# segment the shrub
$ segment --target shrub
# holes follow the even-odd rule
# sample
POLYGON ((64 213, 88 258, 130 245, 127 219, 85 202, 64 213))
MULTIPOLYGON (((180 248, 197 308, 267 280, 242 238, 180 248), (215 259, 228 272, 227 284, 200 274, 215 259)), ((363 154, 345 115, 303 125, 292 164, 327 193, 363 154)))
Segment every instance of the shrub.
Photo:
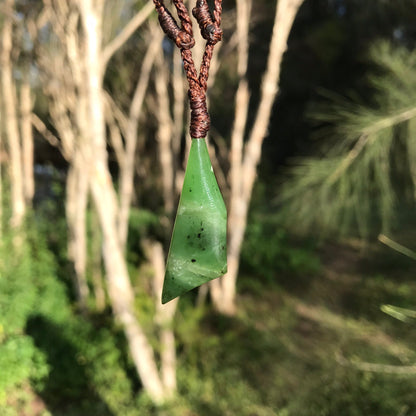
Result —
POLYGON ((6 398, 6 392, 28 379, 39 381, 48 373, 48 367, 45 355, 36 347, 33 340, 26 332, 26 325, 31 315, 35 314, 41 314, 55 321, 62 321, 68 316, 70 311, 66 301, 65 291, 62 285, 56 280, 53 259, 45 244, 34 231, 28 231, 25 235, 21 235, 17 238, 12 232, 6 230, 0 242, 0 383, 0 406, 4 405, 6 398))
POLYGON ((279 272, 283 272, 287 274, 305 275, 315 273, 319 270, 320 264, 318 257, 314 254, 311 246, 304 243, 301 244, 291 241, 287 233, 277 221, 271 216, 267 216, 253 215, 248 225, 242 250, 241 261, 241 266, 242 270, 263 278, 263 281, 271 282, 275 280, 279 272))

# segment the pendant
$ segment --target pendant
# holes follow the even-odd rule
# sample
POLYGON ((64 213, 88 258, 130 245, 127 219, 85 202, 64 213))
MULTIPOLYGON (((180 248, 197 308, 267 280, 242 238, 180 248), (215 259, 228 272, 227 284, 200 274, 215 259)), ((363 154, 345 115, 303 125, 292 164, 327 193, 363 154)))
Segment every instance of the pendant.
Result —
POLYGON ((192 139, 191 147, 175 222, 167 262, 162 297, 162 305, 201 285, 226 273, 227 269, 226 237, 227 223, 227 217, 226 208, 212 168, 205 139, 192 139))

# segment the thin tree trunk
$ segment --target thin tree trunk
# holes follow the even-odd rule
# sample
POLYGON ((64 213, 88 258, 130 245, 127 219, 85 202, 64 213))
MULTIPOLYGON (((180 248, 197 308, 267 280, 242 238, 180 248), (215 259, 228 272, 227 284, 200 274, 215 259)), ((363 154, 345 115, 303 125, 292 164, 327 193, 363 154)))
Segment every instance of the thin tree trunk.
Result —
POLYGON ((157 304, 156 315, 155 320, 160 329, 161 361, 161 374, 165 392, 168 397, 172 396, 176 390, 176 348, 174 332, 172 327, 173 323, 173 319, 177 308, 178 298, 164 305, 160 303, 162 293, 163 283, 165 272, 165 258, 162 243, 154 241, 145 241, 144 246, 147 257, 149 258, 154 270, 154 291, 157 304))
POLYGON ((68 226, 68 254, 70 259, 73 263, 75 272, 74 276, 76 293, 81 309, 85 312, 87 308, 87 303, 89 292, 86 276, 87 248, 86 223, 86 214, 88 199, 88 172, 84 165, 82 156, 78 150, 74 155, 71 162, 67 176, 66 193, 66 214, 68 226))
POLYGON ((90 182, 93 198, 99 217, 101 227, 103 231, 103 254, 108 284, 108 292, 115 316, 120 321, 124 328, 132 357, 139 375, 147 392, 156 403, 164 401, 164 390, 158 372, 153 351, 144 334, 134 314, 134 299, 133 290, 129 278, 127 268, 119 240, 116 225, 116 200, 114 190, 111 184, 111 178, 102 161, 95 161, 94 166, 94 171, 91 176, 90 182))
POLYGON ((172 82, 174 102, 173 105, 173 124, 172 149, 175 166, 175 185, 176 183, 176 177, 177 171, 181 169, 181 165, 179 161, 181 145, 181 141, 184 130, 184 117, 186 90, 182 59, 179 51, 175 47, 173 54, 173 63, 172 82))
POLYGON ((1 82, 5 124, 5 129, 9 152, 10 162, 10 178, 12 210, 11 225, 17 227, 21 225, 25 212, 25 207, 22 168, 22 159, 20 139, 18 125, 16 89, 12 71, 13 72, 11 59, 12 43, 12 33, 13 29, 12 20, 13 8, 14 0, 5 0, 5 5, 6 12, 4 15, 3 29, 1 33, 1 54, 0 58, 1 66, 1 82))
POLYGON ((99 220, 95 210, 91 210, 91 276, 95 300, 95 304, 96 310, 100 312, 104 310, 106 303, 106 296, 103 279, 102 270, 102 237, 99 220))
POLYGON ((35 190, 34 171, 34 146, 33 139, 32 120, 31 118, 33 103, 31 95, 31 89, 28 70, 27 67, 27 72, 24 76, 20 89, 21 127, 22 147, 23 172, 24 192, 25 200, 27 206, 30 206, 32 202, 35 190))
MULTIPOLYGON (((251 1, 237 0, 237 20, 238 56, 237 73, 239 78, 239 82, 235 98, 235 108, 234 123, 231 136, 230 171, 230 199, 229 203, 230 209, 228 220, 229 237, 231 241, 235 237, 237 230, 243 230, 245 225, 241 223, 241 215, 238 214, 239 206, 239 202, 242 192, 242 180, 243 176, 242 167, 243 145, 248 113, 250 96, 248 84, 246 77, 248 65, 249 41, 249 27, 251 12, 251 1)), ((234 302, 230 302, 224 303, 224 280, 229 278, 237 273, 235 261, 236 261, 236 253, 232 251, 229 243, 228 252, 228 274, 221 280, 214 280, 211 284, 211 289, 213 302, 216 309, 228 314, 232 314, 236 311, 234 302)), ((239 259, 237 256, 237 263, 239 259)))
POLYGON ((108 290, 114 313, 124 328, 132 357, 144 386, 149 395, 157 404, 164 400, 164 388, 158 372, 153 351, 134 314, 134 297, 117 229, 118 213, 117 200, 107 162, 106 143, 102 87, 103 71, 100 41, 101 37, 101 29, 102 1, 83 0, 79 3, 86 40, 86 47, 87 89, 89 109, 90 133, 89 142, 91 146, 87 161, 90 167, 90 185, 94 201, 103 233, 103 252, 108 284, 108 290))
POLYGON ((161 47, 162 37, 162 33, 159 29, 156 33, 153 29, 150 43, 142 64, 140 75, 133 97, 130 108, 129 117, 127 121, 125 144, 125 149, 123 161, 120 165, 121 172, 120 175, 120 209, 118 223, 120 241, 123 248, 125 248, 127 238, 129 213, 133 194, 134 176, 134 167, 136 159, 136 152, 138 136, 138 129, 139 119, 149 81, 150 74, 156 55, 161 47))
POLYGON ((3 233, 3 161, 5 157, 4 146, 3 128, 2 130, 3 123, 3 114, 2 110, 1 101, 0 102, 0 244, 1 244, 3 233))
MULTIPOLYGON (((272 37, 270 42, 267 66, 263 79, 261 89, 261 96, 253 127, 243 153, 243 134, 246 122, 249 94, 245 77, 247 62, 247 37, 242 35, 242 39, 246 39, 242 45, 239 44, 239 66, 240 84, 237 92, 236 113, 233 136, 233 141, 231 155, 231 196, 229 218, 228 273, 219 282, 213 283, 211 293, 214 304, 218 310, 226 314, 234 314, 236 309, 235 305, 236 285, 241 249, 247 222, 247 216, 258 165, 260 161, 262 144, 266 135, 272 107, 277 94, 282 60, 287 47, 287 41, 297 13, 304 0, 279 0, 276 9, 272 37)), ((242 8, 247 6, 241 1, 239 19, 247 20, 247 15, 242 8)), ((239 26, 242 33, 248 30, 248 24, 244 22, 239 26)))
POLYGON ((169 81, 166 66, 163 60, 163 56, 159 55, 156 60, 155 82, 157 98, 157 114, 158 126, 157 135, 159 152, 158 153, 162 170, 162 176, 163 194, 166 213, 171 220, 174 207, 174 163, 172 155, 173 122, 170 112, 169 98, 167 88, 169 81))
MULTIPOLYGON (((174 156, 179 156, 181 123, 175 129, 171 115, 167 88, 169 81, 162 58, 158 56, 155 78, 156 89, 158 104, 157 110, 158 124, 158 139, 159 155, 162 172, 163 195, 166 213, 172 222, 173 217, 175 198, 175 186, 176 168, 180 166, 175 164, 174 156)), ((161 375, 167 397, 171 397, 176 390, 176 349, 174 333, 172 328, 174 315, 177 308, 178 298, 164 305, 160 303, 165 272, 165 257, 162 244, 158 242, 151 242, 148 254, 154 269, 154 291, 156 296, 157 310, 155 319, 160 328, 161 358, 161 375)), ((182 87, 177 85, 174 89, 174 115, 178 118, 183 117, 183 101, 178 102, 182 95, 179 89, 182 87), (182 113, 179 107, 182 103, 182 113)))
POLYGON ((154 5, 150 2, 141 8, 142 9, 128 22, 120 33, 107 45, 105 47, 102 52, 102 67, 105 68, 111 58, 117 50, 125 44, 125 43, 132 35, 147 19, 154 10, 154 5))

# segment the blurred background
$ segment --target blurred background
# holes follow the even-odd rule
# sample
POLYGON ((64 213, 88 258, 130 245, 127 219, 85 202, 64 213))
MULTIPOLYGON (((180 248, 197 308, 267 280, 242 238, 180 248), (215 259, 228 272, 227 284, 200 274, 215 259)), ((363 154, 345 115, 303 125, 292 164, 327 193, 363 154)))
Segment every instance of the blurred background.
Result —
MULTIPOLYGON (((133 0, 0 0, 0 416, 127 416, 131 415, 190 416, 416 416, 416 363, 416 243, 416 0, 223 0, 223 41, 217 45, 211 67, 208 94, 211 124, 208 142, 213 167, 228 209, 228 274, 163 306, 159 303, 166 258, 190 144, 187 86, 179 51, 160 29, 152 1, 133 0)), ((194 21, 196 44, 192 52, 198 68, 205 47, 194 21)), ((176 17, 172 1, 165 4, 176 17)))

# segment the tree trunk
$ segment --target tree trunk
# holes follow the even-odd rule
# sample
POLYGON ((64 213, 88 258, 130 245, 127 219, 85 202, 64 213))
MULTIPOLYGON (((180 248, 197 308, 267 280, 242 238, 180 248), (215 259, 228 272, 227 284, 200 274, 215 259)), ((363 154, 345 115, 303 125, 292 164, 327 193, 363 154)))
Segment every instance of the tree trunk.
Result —
POLYGON ((157 132, 158 146, 158 152, 162 174, 163 196, 165 212, 171 221, 173 215, 175 196, 174 189, 174 163, 172 155, 173 122, 170 113, 170 106, 167 88, 169 81, 166 65, 163 60, 163 56, 159 55, 156 61, 155 82, 157 98, 157 112, 158 128, 157 132))
POLYGON ((10 161, 10 175, 11 197, 12 210, 11 225, 17 227, 21 225, 25 212, 25 206, 23 182, 22 167, 22 159, 21 148, 18 124, 16 88, 13 76, 13 71, 11 58, 13 25, 12 24, 13 8, 14 0, 5 0, 5 7, 6 11, 4 15, 3 29, 1 35, 1 55, 0 59, 1 65, 1 82, 5 124, 5 129, 10 161))
POLYGON ((261 88, 261 95, 253 127, 243 151, 243 139, 248 109, 249 93, 245 76, 247 68, 248 51, 247 32, 249 28, 247 23, 250 13, 249 6, 243 1, 236 3, 239 10, 237 14, 238 18, 242 22, 237 25, 239 32, 239 60, 238 69, 240 81, 236 97, 236 108, 235 121, 232 136, 231 165, 231 192, 229 218, 228 273, 219 281, 211 284, 211 293, 214 305, 221 312, 227 314, 234 314, 236 309, 235 303, 236 287, 241 249, 246 228, 248 211, 256 175, 257 167, 260 161, 262 144, 266 135, 272 107, 277 94, 282 60, 287 47, 287 41, 297 13, 304 0, 279 0, 276 9, 272 37, 270 42, 268 60, 261 88))
POLYGON ((153 31, 148 49, 143 61, 138 82, 136 86, 130 108, 126 131, 124 159, 120 166, 120 210, 118 222, 120 242, 123 248, 126 244, 128 229, 128 221, 133 192, 134 178, 134 167, 136 159, 136 152, 138 136, 138 129, 139 119, 149 81, 150 74, 156 55, 161 48, 162 36, 162 31, 153 31))
POLYGON ((103 234, 103 253, 108 283, 108 290, 114 313, 124 328, 132 357, 144 386, 149 395, 157 404, 164 400, 164 388, 158 372, 153 351, 134 314, 134 297, 117 229, 118 213, 117 200, 107 162, 106 141, 102 89, 103 72, 100 40, 101 40, 101 29, 102 1, 83 0, 79 2, 86 41, 86 48, 87 88, 90 134, 89 138, 90 148, 87 161, 90 168, 90 186, 103 234))
POLYGON ((4 142, 2 126, 3 120, 3 114, 1 106, 1 100, 0 103, 0 244, 1 244, 3 233, 3 162, 5 157, 4 146, 4 142))
POLYGON ((68 227, 68 255, 74 266, 74 276, 76 293, 81 309, 85 312, 87 308, 87 303, 89 292, 86 276, 87 248, 86 219, 86 215, 88 199, 88 169, 85 168, 84 161, 80 151, 76 151, 71 161, 67 176, 66 191, 66 215, 68 227))
POLYGON ((184 130, 184 116, 186 93, 185 80, 182 61, 180 51, 175 48, 173 54, 173 65, 172 82, 174 102, 173 105, 173 124, 172 149, 175 166, 174 173, 175 171, 175 190, 178 189, 180 193, 180 187, 177 186, 176 182, 178 171, 181 170, 180 155, 181 145, 181 141, 184 130))
POLYGON ((33 139, 32 120, 31 118, 33 103, 31 95, 31 89, 29 77, 29 68, 27 68, 20 89, 21 126, 22 148, 23 174, 24 190, 24 194, 26 205, 30 206, 32 202, 35 190, 34 171, 34 148, 33 139))
POLYGON ((132 357, 144 386, 151 398, 158 403, 164 401, 164 389, 158 373, 153 352, 134 314, 134 299, 133 290, 129 278, 126 264, 118 236, 116 224, 116 200, 109 173, 101 160, 94 163, 94 170, 91 175, 90 182, 93 198, 98 214, 103 234, 103 254, 108 284, 108 292, 115 316, 123 325, 129 345, 132 357))
MULTIPOLYGON (((226 314, 231 315, 235 313, 235 305, 234 301, 229 301, 225 303, 225 284, 224 280, 238 273, 238 268, 239 254, 231 250, 235 246, 230 242, 235 238, 238 231, 244 229, 244 225, 239 221, 240 215, 235 215, 241 208, 239 205, 240 196, 242 192, 242 167, 243 145, 249 106, 250 93, 246 76, 248 64, 249 42, 249 25, 251 13, 251 1, 237 0, 237 20, 238 56, 237 73, 239 78, 239 82, 235 98, 235 110, 234 123, 231 136, 230 171, 230 194, 228 222, 229 238, 227 264, 228 262, 228 273, 222 280, 212 282, 211 289, 213 302, 216 309, 226 314)), ((227 298, 234 298, 235 295, 230 293, 227 298)))
POLYGON ((95 210, 91 210, 91 276, 95 300, 96 311, 101 312, 104 310, 106 303, 106 296, 103 279, 102 270, 102 237, 99 220, 95 210))
POLYGON ((172 327, 173 323, 173 319, 177 308, 178 298, 164 305, 160 303, 162 293, 163 283, 165 272, 165 258, 162 243, 154 241, 145 241, 143 244, 146 255, 149 259, 153 267, 154 275, 153 287, 157 306, 155 320, 159 328, 161 350, 160 354, 161 362, 161 375, 165 391, 166 397, 172 397, 176 390, 176 348, 174 332, 172 327))

